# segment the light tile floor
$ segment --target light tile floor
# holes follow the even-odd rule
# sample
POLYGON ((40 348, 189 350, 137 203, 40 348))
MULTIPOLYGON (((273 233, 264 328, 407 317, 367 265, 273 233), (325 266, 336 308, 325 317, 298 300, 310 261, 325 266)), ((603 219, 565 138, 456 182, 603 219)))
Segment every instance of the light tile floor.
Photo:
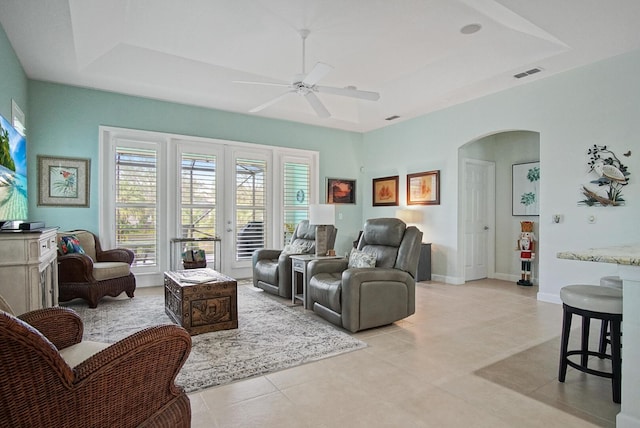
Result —
MULTIPOLYGON (((610 381, 570 369, 565 384, 557 382, 559 339, 561 327, 561 305, 536 301, 537 287, 520 287, 513 283, 496 280, 480 280, 457 286, 425 281, 416 286, 416 314, 392 325, 354 334, 368 344, 367 348, 263 376, 208 389, 190 394, 193 427, 489 427, 558 427, 615 426, 615 416, 620 407, 612 402, 610 381)), ((289 300, 269 296, 289 305, 289 300)))

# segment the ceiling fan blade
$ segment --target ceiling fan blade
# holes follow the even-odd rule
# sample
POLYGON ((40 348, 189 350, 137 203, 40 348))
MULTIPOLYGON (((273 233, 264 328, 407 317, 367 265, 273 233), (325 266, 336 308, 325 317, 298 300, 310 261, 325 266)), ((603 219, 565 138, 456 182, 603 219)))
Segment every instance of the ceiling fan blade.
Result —
POLYGON ((318 62, 310 72, 306 76, 302 81, 302 83, 309 86, 313 86, 332 70, 333 70, 333 66, 320 62, 318 62))
POLYGON ((295 92, 296 91, 292 90, 286 92, 271 100, 248 111, 252 113, 258 112, 278 102, 289 95, 295 93, 295 92))
POLYGON ((330 113, 325 107, 317 96, 312 92, 308 92, 305 96, 307 100, 318 116, 322 118, 326 118, 330 117, 330 113))
POLYGON ((248 81, 234 80, 233 83, 245 84, 258 85, 272 86, 285 87, 290 87, 291 85, 287 83, 282 83, 266 82, 252 81, 248 81))
POLYGON ((376 101, 380 98, 380 94, 376 92, 369 91, 365 91, 349 88, 341 88, 322 86, 315 86, 318 92, 326 93, 343 96, 351 97, 365 100, 376 101))

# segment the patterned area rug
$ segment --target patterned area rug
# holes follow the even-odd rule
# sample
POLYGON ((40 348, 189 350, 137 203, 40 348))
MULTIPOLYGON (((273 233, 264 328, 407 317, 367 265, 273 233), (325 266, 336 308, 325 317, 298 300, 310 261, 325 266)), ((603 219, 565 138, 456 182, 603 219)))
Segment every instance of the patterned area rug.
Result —
MULTIPOLYGON (((192 348, 190 356, 175 381, 189 392, 254 376, 265 374, 365 347, 366 344, 334 326, 317 319, 309 312, 290 308, 264 295, 262 291, 247 285, 238 285, 238 310, 239 328, 192 336, 192 348)), ((78 300, 64 304, 79 313, 85 325, 84 337, 87 340, 112 343, 137 331, 152 325, 172 323, 165 313, 163 296, 144 296, 131 299, 113 300, 103 299, 97 309, 89 309, 86 304, 78 300)))

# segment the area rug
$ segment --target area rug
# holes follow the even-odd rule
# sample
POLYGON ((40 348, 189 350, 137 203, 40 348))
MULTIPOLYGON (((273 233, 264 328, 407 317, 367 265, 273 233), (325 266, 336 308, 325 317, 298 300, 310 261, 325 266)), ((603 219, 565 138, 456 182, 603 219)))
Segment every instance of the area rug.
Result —
MULTIPOLYGON (((337 328, 316 318, 311 312, 291 308, 265 295, 263 291, 248 285, 239 285, 238 290, 238 329, 220 331, 193 336, 191 353, 175 382, 190 392, 292 367, 365 347, 365 343, 337 328)), ((143 296, 131 299, 113 300, 103 299, 97 309, 89 309, 84 302, 75 301, 64 305, 78 311, 85 325, 84 338, 88 340, 113 343, 145 327, 172 322, 164 311, 164 296, 143 296)))

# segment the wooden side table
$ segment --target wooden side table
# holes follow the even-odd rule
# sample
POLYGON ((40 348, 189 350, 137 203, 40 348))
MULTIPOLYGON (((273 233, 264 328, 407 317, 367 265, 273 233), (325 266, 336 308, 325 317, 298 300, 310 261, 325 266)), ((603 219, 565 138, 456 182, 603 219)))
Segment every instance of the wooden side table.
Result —
POLYGON ((306 273, 306 269, 309 262, 313 260, 326 259, 341 259, 344 257, 338 256, 326 256, 304 255, 291 255, 290 257, 292 261, 292 304, 296 304, 297 299, 302 302, 304 308, 307 309, 305 296, 308 283, 308 279, 306 273), (298 282, 298 278, 300 278, 301 282, 298 282))

